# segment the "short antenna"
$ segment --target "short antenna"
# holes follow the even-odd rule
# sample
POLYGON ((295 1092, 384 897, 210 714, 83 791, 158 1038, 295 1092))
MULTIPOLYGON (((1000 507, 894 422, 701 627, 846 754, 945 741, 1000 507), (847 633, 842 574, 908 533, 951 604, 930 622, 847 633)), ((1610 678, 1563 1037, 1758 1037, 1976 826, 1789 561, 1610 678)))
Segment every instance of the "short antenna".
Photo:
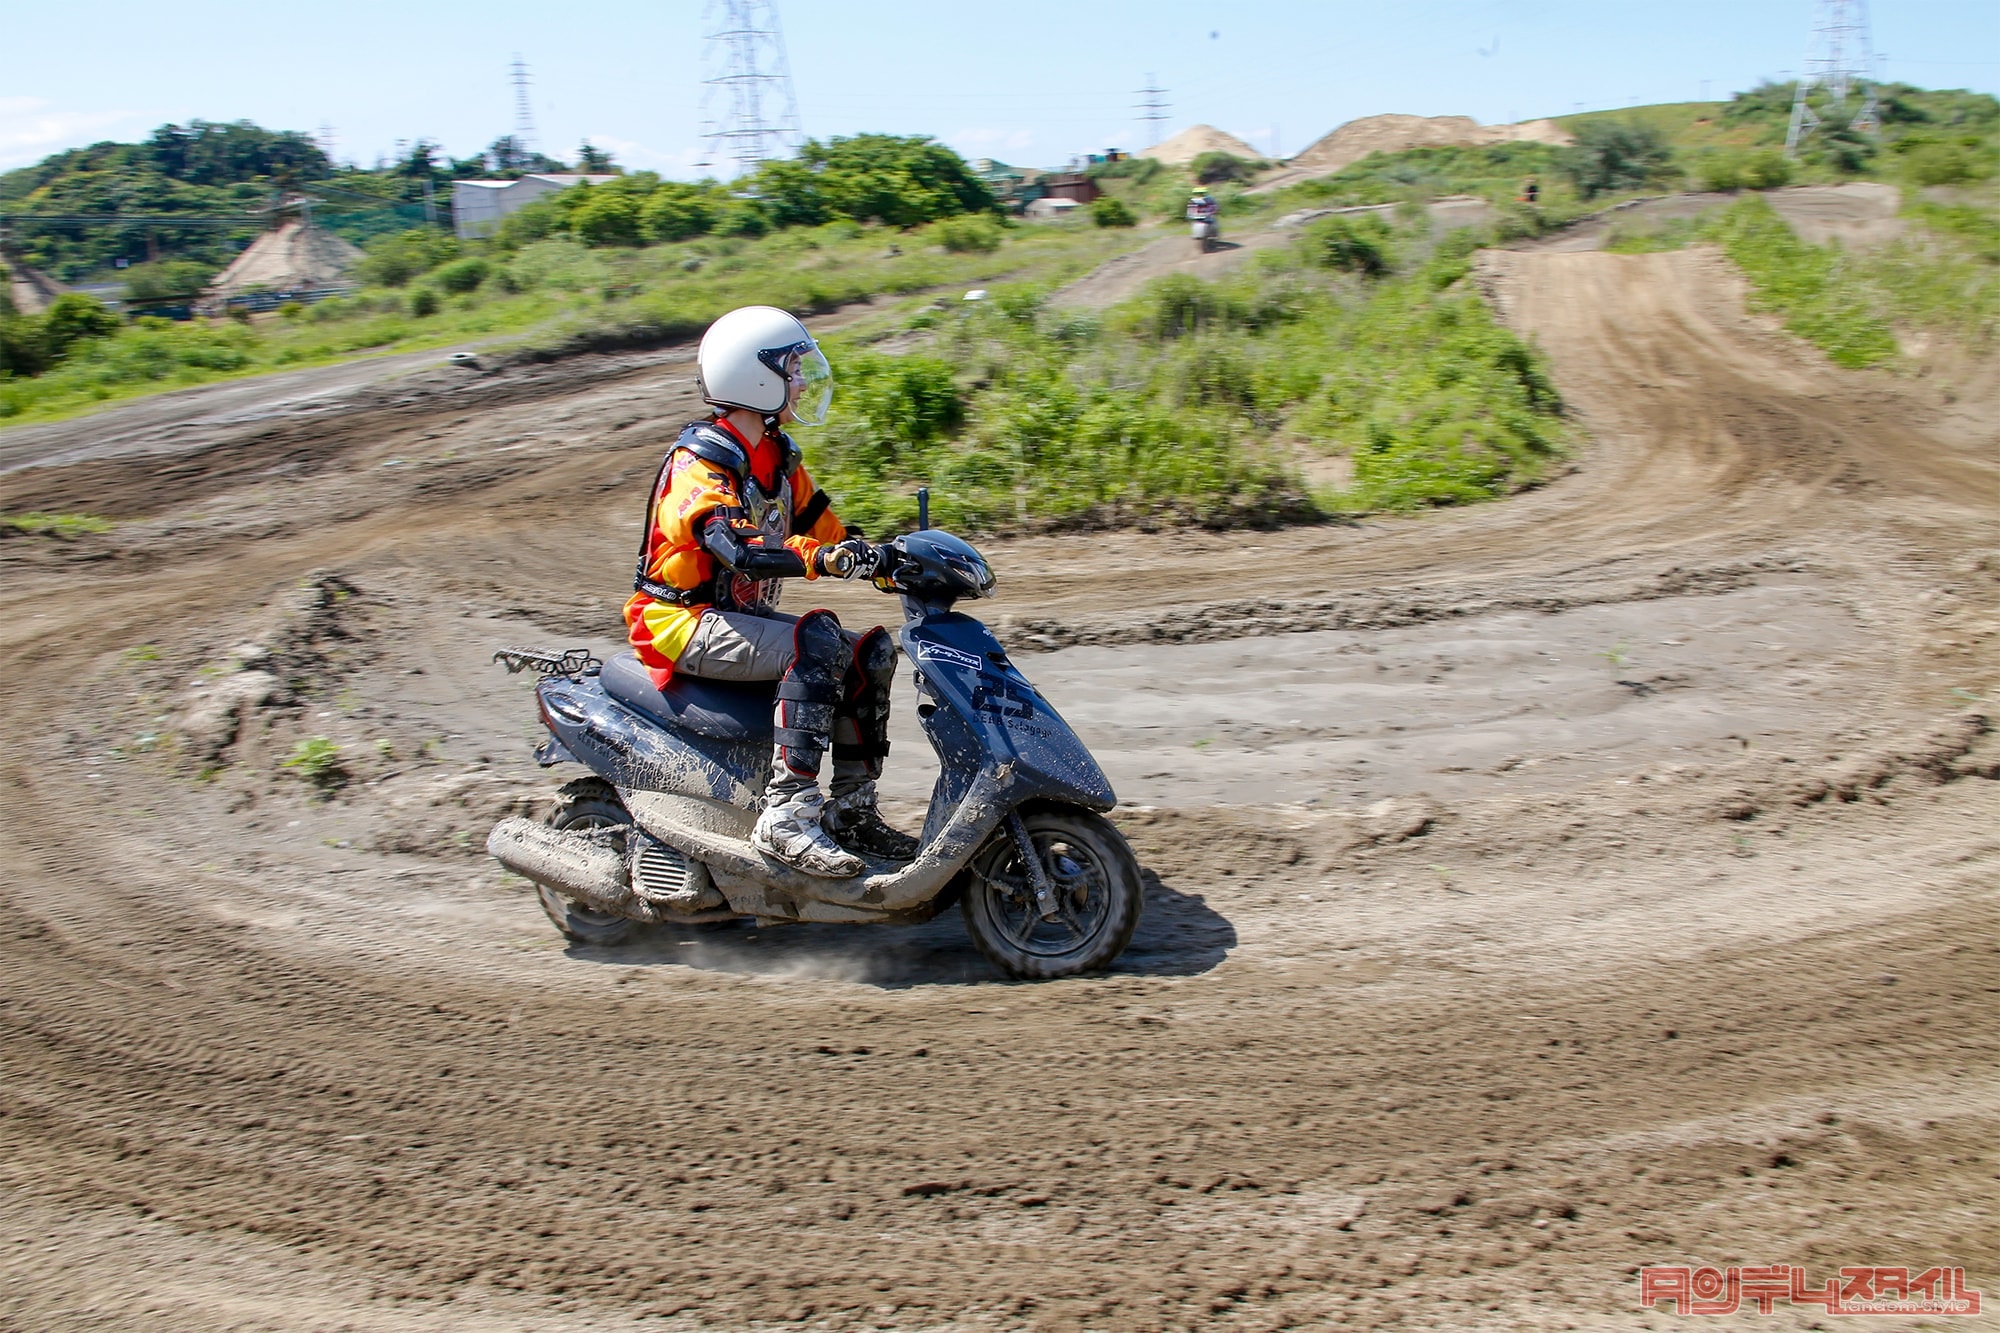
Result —
POLYGON ((917 492, 918 516, 917 526, 920 531, 929 529, 929 492, 927 487, 921 487, 917 492))

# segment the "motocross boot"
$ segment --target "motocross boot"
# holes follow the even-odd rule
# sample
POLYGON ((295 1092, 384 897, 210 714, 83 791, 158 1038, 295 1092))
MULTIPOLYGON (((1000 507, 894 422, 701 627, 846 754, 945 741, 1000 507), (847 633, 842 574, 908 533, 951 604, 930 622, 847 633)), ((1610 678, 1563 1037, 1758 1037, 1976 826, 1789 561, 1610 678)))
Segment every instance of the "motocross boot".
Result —
POLYGON ((876 780, 881 777, 889 744, 887 732, 897 647, 885 630, 878 625, 854 644, 832 737, 833 764, 832 795, 825 812, 825 826, 839 844, 851 851, 901 862, 915 858, 918 841, 884 822, 877 808, 876 780))
POLYGON ((772 775, 765 796, 765 807, 750 835, 754 848, 803 873, 830 878, 849 878, 863 869, 860 858, 836 844, 820 823, 824 801, 817 780, 824 754, 830 745, 842 680, 852 666, 851 650, 833 614, 818 609, 800 618, 795 627, 795 659, 776 689, 772 775))
MULTIPOLYGON (((850 851, 898 862, 909 862, 916 856, 919 844, 917 839, 894 828, 883 820, 877 807, 876 783, 868 779, 826 802, 822 817, 823 825, 840 846, 850 851)), ((836 789, 842 784, 836 776, 836 789)))
POLYGON ((814 876, 837 879, 851 878, 864 868, 861 858, 837 844, 821 824, 826 800, 816 784, 794 790, 781 796, 777 793, 767 794, 767 803, 752 832, 750 841, 758 850, 795 869, 814 876))

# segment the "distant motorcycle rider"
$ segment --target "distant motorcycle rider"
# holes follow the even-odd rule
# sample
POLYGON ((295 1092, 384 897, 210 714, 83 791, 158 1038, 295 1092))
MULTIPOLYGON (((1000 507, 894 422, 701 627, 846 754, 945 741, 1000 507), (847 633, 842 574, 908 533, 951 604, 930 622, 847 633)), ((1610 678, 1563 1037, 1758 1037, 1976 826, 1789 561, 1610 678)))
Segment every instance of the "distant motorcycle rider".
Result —
POLYGON ((1188 203, 1185 216, 1189 222, 1204 221, 1209 222, 1211 229, 1210 236, 1219 236, 1219 204, 1206 189, 1202 188, 1195 191, 1188 203))
POLYGON ((662 465, 650 495, 633 596, 623 609, 630 642, 660 688, 679 673, 725 681, 778 681, 771 776, 751 841, 760 851, 809 874, 842 879, 862 870, 861 852, 907 862, 916 853, 916 840, 884 824, 875 804, 885 754, 896 646, 880 625, 861 635, 842 629, 832 612, 819 608, 794 617, 774 610, 782 578, 855 577, 873 572, 874 549, 834 514, 828 496, 814 484, 783 424, 820 425, 832 396, 832 375, 824 356, 799 319, 782 310, 754 305, 733 311, 713 323, 699 345, 699 385, 714 414, 684 428, 662 465), (817 778, 828 749, 834 755, 830 798, 822 796, 817 778))

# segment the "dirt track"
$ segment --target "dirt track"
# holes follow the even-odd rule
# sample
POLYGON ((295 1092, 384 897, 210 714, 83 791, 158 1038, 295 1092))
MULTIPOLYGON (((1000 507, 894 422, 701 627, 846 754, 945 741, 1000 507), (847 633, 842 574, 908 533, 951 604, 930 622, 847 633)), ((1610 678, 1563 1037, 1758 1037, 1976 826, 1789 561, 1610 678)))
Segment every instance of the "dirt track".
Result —
MULTIPOLYGON (((1725 267, 1702 250, 1638 257, 1532 251, 1491 256, 1483 276, 1510 321, 1540 338, 1594 443, 1571 474, 1503 506, 1272 535, 1139 534, 998 544, 1002 622, 1029 672, 1101 753, 1132 807, 1120 817, 1156 881, 1140 936, 1115 975, 1048 985, 996 983, 950 918, 910 931, 692 929, 612 953, 562 949, 527 896, 474 854, 487 822, 554 786, 524 759, 535 726, 523 684, 483 665, 500 642, 608 640, 636 528, 636 497, 690 399, 675 358, 598 360, 477 378, 432 371, 322 409, 126 439, 116 412, 34 439, 48 465, 0 473, 2 505, 125 516, 110 537, 0 542, 0 653, 18 685, 4 725, 6 926, 0 944, 0 1326, 42 1329, 724 1327, 1643 1327, 1632 1270, 1645 1262, 1957 1264, 1997 1299, 2000 750, 1984 719, 2000 632, 2000 476, 1991 374, 1843 375, 1749 317, 1725 267), (238 661, 278 681, 214 761, 174 731, 238 661), (307 734, 338 740, 354 780, 324 805, 277 762, 307 734)), ((921 743, 906 729, 893 761, 902 802, 926 787, 921 743)), ((849 621, 885 608, 837 589, 849 621)))

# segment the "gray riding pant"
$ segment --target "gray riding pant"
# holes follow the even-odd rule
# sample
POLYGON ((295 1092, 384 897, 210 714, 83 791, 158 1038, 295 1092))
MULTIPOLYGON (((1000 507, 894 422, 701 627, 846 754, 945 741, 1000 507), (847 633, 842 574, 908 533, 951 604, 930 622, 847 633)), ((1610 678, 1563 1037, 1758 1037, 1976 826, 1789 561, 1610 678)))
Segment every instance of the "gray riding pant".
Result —
MULTIPOLYGON (((782 679, 791 668, 795 657, 795 626, 800 617, 775 611, 756 613, 710 609, 704 612, 675 665, 674 672, 723 681, 752 682, 782 679)), ((870 780, 866 762, 834 759, 831 786, 836 797, 870 780)), ((781 796, 793 789, 814 786, 817 781, 789 775, 781 759, 774 759, 770 789, 781 796)), ((855 720, 839 715, 834 720, 831 740, 845 746, 857 743, 861 737, 855 720)), ((841 632, 851 649, 863 636, 843 627, 841 632)))
MULTIPOLYGON (((756 613, 710 609, 701 614, 697 627, 675 664, 674 671, 710 679, 748 682, 781 679, 790 668, 795 656, 794 628, 799 617, 778 612, 756 613)), ((851 647, 859 641, 861 635, 843 628, 841 632, 851 647)))

